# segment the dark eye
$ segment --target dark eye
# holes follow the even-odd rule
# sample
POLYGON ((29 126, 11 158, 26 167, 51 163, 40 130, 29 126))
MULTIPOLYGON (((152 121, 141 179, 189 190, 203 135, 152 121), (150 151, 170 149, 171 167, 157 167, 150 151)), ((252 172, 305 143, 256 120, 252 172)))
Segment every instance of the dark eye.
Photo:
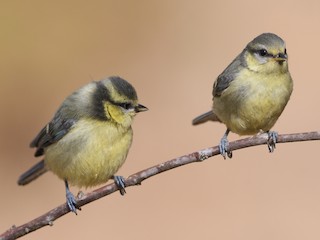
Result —
POLYGON ((285 47, 284 54, 287 55, 287 51, 285 47))
POLYGON ((119 106, 123 108, 128 110, 128 109, 132 108, 132 104, 130 103, 119 103, 119 106))
POLYGON ((258 51, 259 55, 263 57, 268 55, 268 53, 266 49, 262 49, 258 51))

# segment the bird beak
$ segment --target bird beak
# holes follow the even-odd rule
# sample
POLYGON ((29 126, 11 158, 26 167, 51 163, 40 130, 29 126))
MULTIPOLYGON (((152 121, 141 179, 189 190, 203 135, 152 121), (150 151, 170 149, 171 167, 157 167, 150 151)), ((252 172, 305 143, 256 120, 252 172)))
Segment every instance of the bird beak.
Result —
POLYGON ((138 104, 134 109, 136 113, 141 112, 147 111, 148 109, 148 108, 140 104, 138 104))
POLYGON ((283 53, 280 53, 274 56, 274 60, 278 62, 283 62, 287 60, 287 55, 283 53))

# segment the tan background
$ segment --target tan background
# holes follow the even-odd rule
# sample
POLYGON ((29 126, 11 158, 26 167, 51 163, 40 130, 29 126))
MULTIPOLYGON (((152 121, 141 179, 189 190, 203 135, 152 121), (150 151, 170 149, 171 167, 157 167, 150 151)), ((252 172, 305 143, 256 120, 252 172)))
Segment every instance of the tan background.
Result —
MULTIPOLYGON (((66 201, 63 182, 50 173, 25 187, 19 187, 16 183, 18 176, 38 160, 33 157, 33 150, 28 148, 28 144, 44 124, 48 122, 63 99, 74 90, 92 80, 98 80, 106 76, 119 75, 131 82, 137 90, 141 103, 149 107, 150 111, 139 115, 134 124, 135 139, 126 163, 118 173, 125 176, 156 164, 187 153, 217 144, 226 129, 223 125, 210 123, 197 127, 190 126, 192 118, 210 108, 212 82, 215 78, 245 46, 249 41, 262 32, 274 32, 286 40, 290 57, 289 64, 294 81, 294 90, 291 100, 274 128, 281 133, 289 133, 319 130, 319 106, 320 6, 319 1, 229 1, 139 1, 76 1, 46 2, 40 1, 9 1, 0 5, 0 110, 1 114, 0 137, 0 233, 14 224, 20 225, 66 201)), ((142 186, 127 189, 127 195, 123 198, 117 193, 85 206, 78 216, 70 214, 56 221, 53 227, 46 227, 29 235, 25 239, 107 239, 313 239, 320 239, 320 205, 319 142, 278 144, 275 153, 269 155, 266 145, 234 152, 233 160, 223 161, 219 155, 202 163, 189 165, 157 176, 143 182, 142 186)), ((237 135, 231 133, 230 140, 239 139, 237 135)), ((73 192, 77 194, 78 188, 72 188, 73 192)))

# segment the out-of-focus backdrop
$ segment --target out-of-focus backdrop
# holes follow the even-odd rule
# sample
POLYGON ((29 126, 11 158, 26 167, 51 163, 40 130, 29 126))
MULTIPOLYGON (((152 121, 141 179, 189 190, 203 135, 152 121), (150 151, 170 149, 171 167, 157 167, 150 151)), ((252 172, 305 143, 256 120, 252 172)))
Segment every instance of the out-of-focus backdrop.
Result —
MULTIPOLYGON (((18 176, 39 160, 33 157, 34 150, 28 148, 29 143, 42 127, 49 121, 60 104, 71 92, 92 80, 97 80, 112 75, 118 75, 128 80, 135 86, 141 102, 151 110, 137 116, 134 123, 134 141, 125 164, 118 173, 125 176, 181 155, 212 146, 217 145, 225 130, 223 124, 211 123, 195 127, 191 125, 192 118, 211 108, 211 92, 213 81, 253 37, 264 32, 274 32, 286 40, 289 57, 289 66, 294 82, 294 91, 290 101, 274 128, 280 133, 290 133, 319 130, 320 115, 319 110, 320 3, 316 1, 284 1, 272 0, 261 3, 254 1, 177 1, 166 0, 162 1, 72 1, 13 1, 1 2, 0 15, 0 143, 0 233, 14 224, 20 225, 65 202, 64 183, 50 172, 28 185, 20 188, 16 183, 18 176)), ((124 198, 117 193, 85 206, 78 215, 69 214, 54 222, 54 227, 46 227, 28 235, 24 239, 65 239, 71 236, 75 239, 295 239, 319 239, 320 205, 319 142, 303 142, 287 144, 279 144, 273 154, 268 153, 267 146, 262 146, 235 151, 233 159, 224 161, 220 155, 201 163, 193 164, 170 171, 147 180, 141 186, 128 188, 124 198)), ((230 134, 230 140, 240 139, 236 134, 230 134)), ((78 188, 71 188, 74 193, 78 193, 78 188)))

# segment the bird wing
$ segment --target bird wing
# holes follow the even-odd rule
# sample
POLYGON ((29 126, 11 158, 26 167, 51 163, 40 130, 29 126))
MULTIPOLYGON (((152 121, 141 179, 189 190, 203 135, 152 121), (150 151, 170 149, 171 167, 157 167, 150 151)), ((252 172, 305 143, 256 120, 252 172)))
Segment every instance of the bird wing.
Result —
POLYGON ((74 125, 77 121, 73 119, 65 119, 58 116, 54 116, 56 117, 44 127, 30 144, 30 147, 35 147, 37 148, 35 154, 36 157, 44 154, 44 148, 45 148, 58 141, 66 135, 74 125))
POLYGON ((213 88, 213 97, 219 97, 225 89, 227 89, 232 81, 236 78, 239 73, 245 66, 244 56, 244 52, 241 53, 241 54, 236 57, 233 61, 218 77, 214 83, 213 88))
POLYGON ((234 76, 232 75, 225 75, 221 74, 216 80, 214 83, 213 88, 213 93, 212 91, 213 97, 217 97, 220 96, 223 91, 229 87, 230 83, 234 80, 234 76))

